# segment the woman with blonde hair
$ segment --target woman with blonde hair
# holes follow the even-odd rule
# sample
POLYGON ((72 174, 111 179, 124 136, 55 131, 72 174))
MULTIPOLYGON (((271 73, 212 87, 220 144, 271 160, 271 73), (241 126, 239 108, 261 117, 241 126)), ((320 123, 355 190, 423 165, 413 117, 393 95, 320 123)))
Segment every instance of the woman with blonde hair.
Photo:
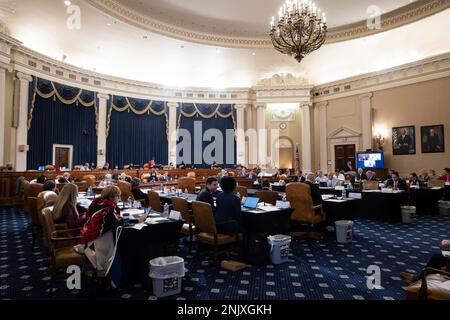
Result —
POLYGON ((69 229, 73 229, 82 227, 86 221, 85 216, 80 216, 76 207, 77 201, 78 191, 78 187, 73 184, 68 184, 64 186, 55 202, 53 212, 53 217, 54 221, 66 223, 69 229))

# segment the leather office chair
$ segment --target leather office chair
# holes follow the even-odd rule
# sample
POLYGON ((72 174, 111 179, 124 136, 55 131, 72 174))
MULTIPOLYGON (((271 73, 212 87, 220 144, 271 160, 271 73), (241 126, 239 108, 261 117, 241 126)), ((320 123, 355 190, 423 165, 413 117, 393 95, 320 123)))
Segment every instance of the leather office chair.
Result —
POLYGON ((365 181, 363 184, 363 190, 378 190, 379 188, 379 182, 377 181, 365 181))
POLYGON ((21 188, 23 191, 23 196, 22 194, 23 200, 23 206, 22 210, 23 212, 27 212, 26 210, 30 211, 29 210, 26 206, 27 206, 27 204, 26 200, 29 193, 29 185, 30 185, 29 181, 25 180, 23 180, 21 184, 21 188))
POLYGON ((30 183, 26 188, 24 185, 24 206, 23 211, 27 213, 31 213, 31 208, 29 198, 32 197, 37 197, 40 192, 42 192, 43 188, 43 184, 34 183, 30 183))
POLYGON ((189 205, 186 199, 176 197, 172 197, 171 199, 173 207, 173 210, 178 211, 181 213, 183 219, 186 223, 183 226, 181 232, 184 235, 189 236, 189 252, 190 252, 192 248, 193 236, 196 232, 196 228, 194 224, 193 218, 191 214, 189 209, 189 205))
POLYGON ((52 294, 54 285, 56 279, 57 271, 62 268, 67 268, 68 266, 75 265, 82 266, 85 262, 85 256, 74 251, 73 246, 82 239, 79 235, 79 229, 67 230, 56 230, 53 220, 52 211, 48 208, 44 208, 41 212, 41 216, 43 235, 48 246, 48 252, 50 259, 51 282, 50 287, 50 295, 52 294))
POLYGON ((195 179, 191 177, 182 177, 178 179, 178 188, 182 190, 184 192, 185 189, 187 189, 189 194, 195 194, 195 179))
POLYGON ((242 200, 242 197, 248 197, 248 195, 247 188, 243 186, 237 186, 235 190, 236 195, 238 193, 239 193, 241 197, 242 200))
POLYGON ((405 290, 407 300, 450 300, 450 290, 441 287, 440 285, 445 282, 449 281, 450 273, 445 271, 430 268, 426 268, 419 277, 419 280, 404 288, 405 290))
POLYGON ((219 254, 224 252, 228 253, 234 249, 232 248, 227 250, 219 251, 220 246, 231 244, 240 243, 244 236, 240 233, 234 236, 222 234, 218 234, 216 224, 213 214, 213 211, 211 205, 207 203, 196 201, 192 201, 192 208, 194 219, 198 234, 197 237, 199 242, 214 246, 214 261, 217 261, 219 254))
POLYGON ((117 185, 121 192, 120 198, 123 203, 127 202, 130 196, 134 201, 134 198, 131 191, 131 184, 125 181, 119 181, 121 180, 117 181, 117 185))
POLYGON ((429 181, 428 182, 428 187, 431 188, 437 187, 444 188, 445 188, 445 181, 441 180, 431 180, 429 181))
MULTIPOLYGON (((294 210, 291 216, 291 221, 302 224, 316 225, 325 221, 326 217, 322 205, 314 206, 311 195, 311 189, 307 184, 301 183, 289 183, 286 187, 286 197, 294 210)), ((297 237, 319 239, 323 237, 323 233, 311 232, 294 232, 290 235, 297 237)))
POLYGON ((36 239, 37 236, 42 234, 42 226, 40 216, 41 212, 45 205, 44 199, 43 198, 35 197, 29 197, 29 202, 31 214, 31 220, 29 224, 28 225, 28 229, 31 231, 32 235, 32 252, 34 251, 36 239))
POLYGON ((260 202, 268 203, 274 205, 276 205, 276 201, 278 200, 278 192, 274 191, 264 190, 257 190, 259 191, 255 192, 255 197, 256 197, 260 198, 260 202))
POLYGON ((96 182, 96 177, 93 175, 86 175, 84 176, 83 177, 83 181, 85 181, 87 185, 93 188, 94 186, 95 188, 96 182))
POLYGON ((148 194, 149 206, 155 211, 161 213, 163 212, 163 206, 162 208, 160 197, 158 193, 154 191, 150 190, 149 189, 148 194))

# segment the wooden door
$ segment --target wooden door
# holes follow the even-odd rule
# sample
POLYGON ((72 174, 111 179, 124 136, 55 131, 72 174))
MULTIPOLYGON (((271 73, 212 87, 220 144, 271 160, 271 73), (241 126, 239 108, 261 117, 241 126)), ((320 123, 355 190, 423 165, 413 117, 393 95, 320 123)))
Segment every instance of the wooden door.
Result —
POLYGON ((56 147, 55 150, 55 165, 59 167, 65 166, 63 167, 69 167, 70 163, 69 165, 70 148, 60 147, 56 147))
POLYGON ((348 161, 351 161, 353 167, 356 167, 356 147, 353 143, 353 145, 345 145, 335 146, 335 169, 344 170, 345 170, 348 161))

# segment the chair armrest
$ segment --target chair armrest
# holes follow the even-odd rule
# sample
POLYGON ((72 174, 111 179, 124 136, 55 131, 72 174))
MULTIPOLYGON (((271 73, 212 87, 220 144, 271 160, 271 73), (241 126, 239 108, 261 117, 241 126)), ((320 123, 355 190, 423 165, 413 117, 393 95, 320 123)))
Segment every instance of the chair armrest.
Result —
POLYGON ((82 238, 80 235, 81 228, 76 228, 78 229, 71 229, 57 230, 53 232, 52 231, 51 239, 55 241, 71 240, 75 239, 82 238))
POLYGON ((419 277, 421 281, 421 287, 419 291, 419 299, 426 299, 427 297, 427 289, 428 291, 427 282, 427 275, 432 274, 438 274, 443 275, 450 278, 450 273, 445 271, 432 268, 425 268, 421 273, 419 277))
POLYGON ((55 226, 55 229, 59 230, 63 230, 67 229, 67 224, 63 223, 64 224, 57 224, 53 225, 55 226))
POLYGON ((315 210, 313 211, 321 209, 324 207, 321 205, 316 205, 318 206, 313 206, 313 210, 315 210))

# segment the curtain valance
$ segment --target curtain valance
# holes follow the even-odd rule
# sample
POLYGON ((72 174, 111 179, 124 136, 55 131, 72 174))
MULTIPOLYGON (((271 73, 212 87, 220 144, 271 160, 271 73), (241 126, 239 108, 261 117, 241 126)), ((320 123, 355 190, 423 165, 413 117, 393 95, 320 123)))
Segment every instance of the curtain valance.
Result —
POLYGON ((186 103, 182 103, 178 111, 178 121, 177 128, 181 128, 180 127, 181 116, 188 118, 196 117, 199 118, 208 119, 220 117, 225 119, 227 118, 231 118, 233 122, 235 129, 236 127, 236 116, 235 112, 234 105, 228 104, 204 104, 186 103))

